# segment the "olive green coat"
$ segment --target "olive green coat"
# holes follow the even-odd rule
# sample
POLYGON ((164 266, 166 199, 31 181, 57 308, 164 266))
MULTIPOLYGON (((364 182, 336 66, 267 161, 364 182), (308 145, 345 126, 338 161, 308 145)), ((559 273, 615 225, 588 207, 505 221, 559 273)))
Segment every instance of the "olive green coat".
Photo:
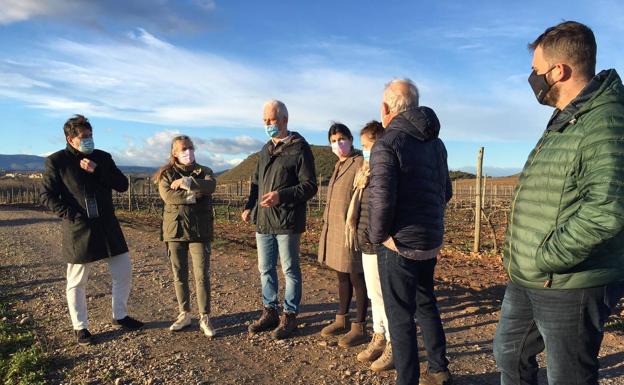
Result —
POLYGON ((509 276, 514 283, 529 288, 541 288, 568 289, 594 287, 624 280, 624 89, 615 69, 599 73, 564 110, 555 113, 542 137, 526 162, 514 194, 504 249, 503 262, 509 276))
POLYGON ((323 217, 323 226, 319 243, 318 260, 335 270, 347 273, 354 272, 358 273, 363 272, 361 258, 361 252, 346 247, 345 231, 346 217, 353 192, 353 184, 356 173, 360 169, 363 162, 363 157, 359 151, 354 151, 352 155, 343 162, 337 162, 328 186, 325 209, 323 217))
POLYGON ((216 181, 210 168, 195 164, 186 170, 177 165, 170 169, 163 172, 159 181, 159 192, 164 204, 162 227, 162 240, 167 241, 207 242, 212 240, 213 236, 212 194, 216 187, 216 181), (173 181, 183 177, 189 177, 191 182, 189 191, 182 189, 173 190, 170 186, 173 181))

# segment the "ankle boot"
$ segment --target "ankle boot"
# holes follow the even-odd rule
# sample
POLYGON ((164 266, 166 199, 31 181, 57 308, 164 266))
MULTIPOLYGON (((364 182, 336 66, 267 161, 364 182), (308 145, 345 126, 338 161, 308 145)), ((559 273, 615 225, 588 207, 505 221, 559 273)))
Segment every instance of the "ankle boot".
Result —
POLYGON ((342 347, 350 347, 359 345, 366 342, 368 337, 366 331, 366 322, 351 322, 351 330, 345 335, 339 338, 338 345, 342 347))
POLYGON ((278 326, 279 322, 279 316, 277 310, 273 308, 269 307, 265 307, 262 313, 260 318, 252 323, 248 328, 248 333, 252 334, 267 330, 270 330, 278 326))
POLYGON ((349 319, 349 314, 336 314, 335 320, 330 324, 324 327, 320 332, 321 336, 325 337, 342 334, 348 331, 349 319))
POLYGON ((277 328, 273 330, 271 334, 273 338, 279 340, 289 338, 297 329, 297 323, 296 319, 297 315, 296 313, 291 313, 285 312, 280 318, 280 322, 277 328))
POLYGON ((371 370, 378 372, 394 369, 394 365, 392 349, 390 340, 386 343, 386 347, 382 355, 375 361, 371 365, 371 370))
POLYGON ((375 360, 381 356, 384 350, 386 345, 386 341, 385 337, 383 333, 374 333, 372 339, 366 348, 366 349, 361 352, 357 355, 357 360, 361 362, 370 362, 375 360))

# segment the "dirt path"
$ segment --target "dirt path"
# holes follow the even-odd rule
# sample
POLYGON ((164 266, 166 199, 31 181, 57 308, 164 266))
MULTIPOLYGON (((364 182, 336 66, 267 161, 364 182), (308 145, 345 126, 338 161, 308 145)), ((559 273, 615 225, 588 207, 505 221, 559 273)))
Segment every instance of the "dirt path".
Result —
MULTIPOLYGON (((47 336, 47 349, 53 354, 56 371, 50 380, 52 384, 287 384, 394 384, 394 371, 376 376, 354 358, 363 347, 344 349, 335 346, 335 340, 321 338, 318 333, 336 309, 336 284, 333 272, 321 268, 310 259, 316 239, 314 231, 304 237, 303 250, 307 256, 303 265, 304 296, 299 331, 295 337, 285 342, 274 342, 265 333, 250 339, 246 331, 248 323, 258 316, 261 303, 252 226, 221 222, 217 228, 217 240, 213 245, 212 267, 213 317, 220 337, 209 341, 199 332, 196 320, 189 330, 173 334, 166 329, 178 312, 168 262, 153 219, 124 219, 123 226, 133 260, 134 280, 129 306, 131 314, 148 323, 143 331, 127 333, 114 330, 110 324, 110 278, 105 263, 99 264, 91 277, 88 289, 90 329, 97 337, 97 344, 88 348, 78 347, 73 337, 64 295, 64 265, 60 255, 60 221, 42 211, 0 207, 0 291, 18 304, 18 309, 31 314, 42 336, 47 336)), ((496 257, 476 258, 445 250, 437 268, 439 300, 448 340, 450 367, 458 384, 499 384, 492 355, 492 340, 504 287, 504 275, 496 257)), ((607 332, 601 353, 601 384, 624 384, 624 338, 621 333, 607 332)))

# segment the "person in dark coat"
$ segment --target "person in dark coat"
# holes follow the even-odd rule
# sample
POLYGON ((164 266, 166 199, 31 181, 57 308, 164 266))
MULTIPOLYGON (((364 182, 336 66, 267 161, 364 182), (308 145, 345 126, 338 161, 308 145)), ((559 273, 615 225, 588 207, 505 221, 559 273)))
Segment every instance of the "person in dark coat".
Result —
POLYGON ((86 345, 93 343, 92 335, 88 330, 86 287, 89 274, 94 262, 104 259, 108 264, 112 279, 112 326, 133 329, 141 328, 144 324, 127 315, 127 302, 131 287, 131 263, 127 245, 114 211, 112 196, 112 189, 121 192, 128 190, 128 181, 124 174, 118 169, 109 153, 95 149, 92 134, 92 127, 87 118, 81 115, 75 115, 64 124, 64 132, 67 143, 66 148, 51 155, 46 159, 41 198, 42 203, 62 219, 62 255, 67 264, 67 281, 66 294, 74 331, 79 344, 86 345))
POLYGON ((325 209, 323 217, 323 225, 319 242, 318 261, 337 271, 339 306, 334 321, 322 329, 320 334, 325 337, 347 333, 338 339, 338 345, 342 347, 350 347, 365 343, 368 337, 366 330, 366 320, 368 305, 360 250, 356 250, 346 239, 345 226, 347 215, 353 192, 353 182, 356 174, 362 165, 363 159, 361 151, 355 149, 353 145, 353 137, 348 127, 340 123, 335 123, 330 126, 328 137, 333 152, 338 158, 328 185, 325 209), (349 322, 349 308, 354 292, 356 297, 356 316, 354 322, 349 322))
POLYGON ((277 339, 288 338, 296 328, 296 319, 302 295, 302 285, 299 255, 301 234, 306 230, 306 202, 316 194, 317 188, 314 160, 310 146, 300 134, 287 130, 288 112, 282 101, 272 100, 264 104, 263 117, 266 133, 270 139, 261 149, 252 181, 249 197, 241 217, 244 222, 252 220, 256 225, 256 239, 264 309, 260 318, 249 326, 249 333, 255 333, 272 329, 272 336, 277 339), (286 282, 284 298, 284 311, 281 317, 278 316, 278 285, 276 268, 278 255, 286 282))
POLYGON ((154 179, 158 186, 160 195, 164 203, 162 227, 162 239, 166 242, 169 257, 171 261, 176 295, 179 307, 179 314, 176 320, 170 327, 170 331, 179 331, 191 325, 191 316, 188 265, 189 254, 192 260, 199 314, 199 327, 206 336, 215 337, 215 330, 210 319, 210 266, 211 242, 213 233, 212 195, 216 187, 213 171, 209 168, 198 164, 195 160, 195 148, 191 138, 185 135, 173 137, 168 162, 156 172, 154 179))
POLYGON ((378 263, 385 309, 387 314, 392 344, 394 364, 397 371, 397 385, 419 384, 423 385, 452 383, 446 356, 446 341, 434 292, 434 270, 438 253, 443 244, 445 207, 452 194, 445 146, 439 137, 440 123, 432 108, 418 106, 418 89, 409 79, 392 81, 386 86, 381 107, 382 123, 386 129, 385 134, 373 146, 370 159, 369 238, 372 243, 380 245, 378 249, 378 263), (421 329, 429 363, 426 372, 420 377, 414 313, 417 318, 421 329))

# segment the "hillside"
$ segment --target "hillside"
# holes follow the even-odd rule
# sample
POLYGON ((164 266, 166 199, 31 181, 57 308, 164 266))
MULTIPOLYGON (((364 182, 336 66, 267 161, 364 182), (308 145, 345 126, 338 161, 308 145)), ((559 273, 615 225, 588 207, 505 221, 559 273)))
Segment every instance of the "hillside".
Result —
MULTIPOLYGON (((221 184, 234 183, 242 180, 247 181, 252 176, 255 169, 258 157, 258 153, 254 153, 245 159, 245 160, 235 167, 225 172, 218 176, 218 183, 221 184)), ((314 156, 316 172, 318 176, 322 176, 325 181, 329 179, 333 171, 337 157, 331 152, 331 147, 327 146, 310 145, 314 156)))
POLYGON ((45 158, 43 157, 32 155, 0 155, 0 169, 8 171, 42 171, 44 167, 45 158))
MULTIPOLYGON (((245 159, 245 160, 235 167, 222 173, 217 179, 219 184, 225 184, 238 182, 242 180, 247 182, 255 170, 258 157, 258 153, 254 153, 245 159)), ((310 145, 315 159, 316 174, 322 177, 325 184, 328 180, 333 172, 335 163, 337 159, 331 150, 331 146, 326 146, 310 145)), ((475 178, 474 174, 461 171, 450 171, 451 180, 462 179, 468 179, 475 178)))
MULTIPOLYGON (((33 155, 4 155, 0 154, 0 170, 4 170, 8 172, 15 171, 23 171, 21 172, 30 171, 44 171, 45 157, 33 155)), ((157 167, 130 166, 118 165, 121 171, 127 174, 146 176, 150 175, 156 171, 157 167)))
POLYGON ((474 174, 462 171, 456 171, 450 170, 449 173, 451 180, 471 179, 477 178, 475 174, 474 174))

